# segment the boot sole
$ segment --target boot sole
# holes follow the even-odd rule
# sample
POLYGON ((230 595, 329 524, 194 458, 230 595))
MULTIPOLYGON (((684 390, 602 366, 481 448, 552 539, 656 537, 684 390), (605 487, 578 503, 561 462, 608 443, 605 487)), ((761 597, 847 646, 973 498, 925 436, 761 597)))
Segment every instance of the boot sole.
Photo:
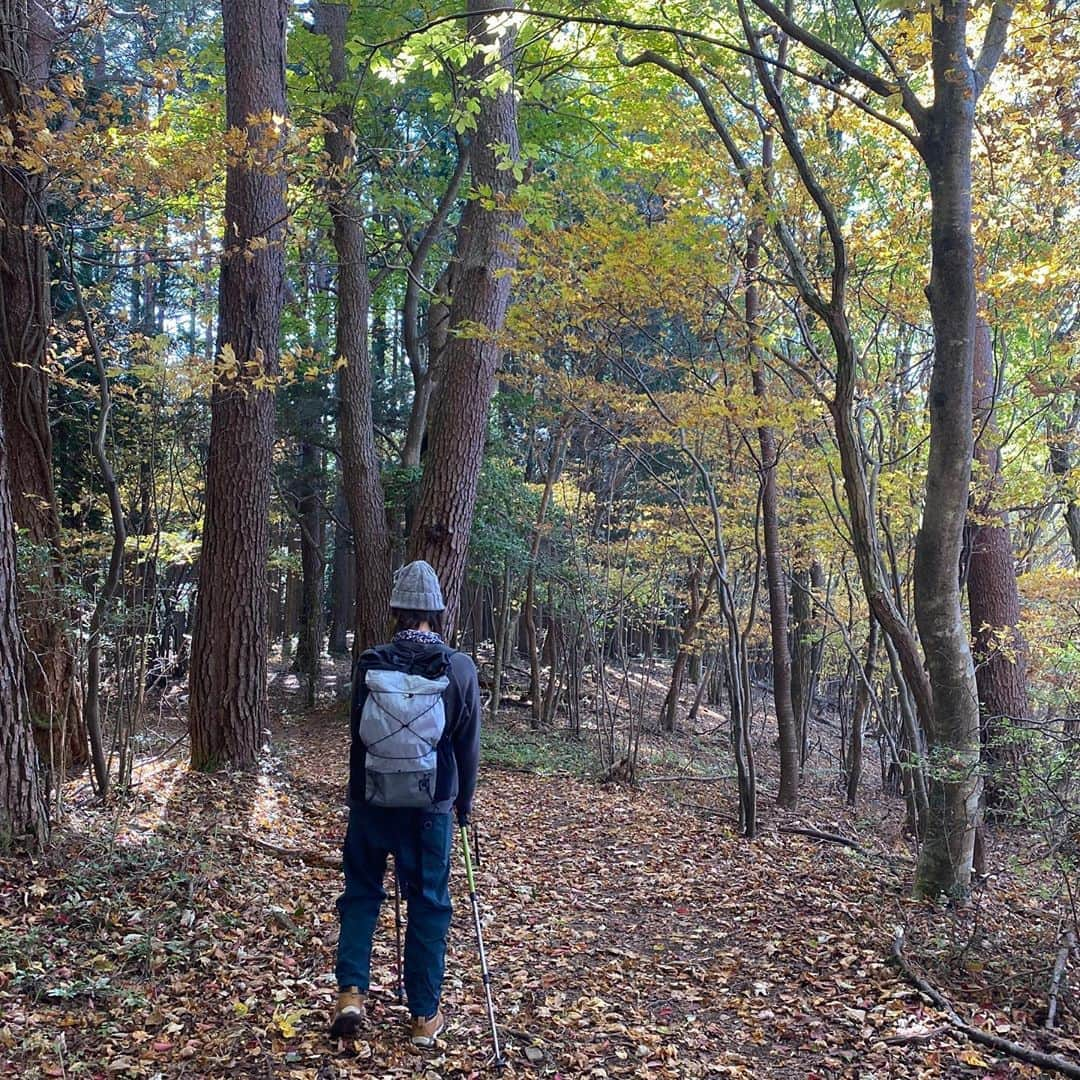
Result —
POLYGON ((340 1015, 334 1019, 329 1035, 332 1040, 345 1039, 355 1039, 366 1025, 366 1018, 362 1015, 349 1013, 340 1015))

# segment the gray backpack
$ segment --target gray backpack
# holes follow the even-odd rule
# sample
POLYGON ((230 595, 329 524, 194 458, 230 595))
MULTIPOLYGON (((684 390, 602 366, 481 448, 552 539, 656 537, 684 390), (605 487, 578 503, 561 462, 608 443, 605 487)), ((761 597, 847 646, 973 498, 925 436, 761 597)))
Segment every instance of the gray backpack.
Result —
POLYGON ((395 670, 375 669, 366 673, 365 682, 368 692, 361 714, 359 737, 366 751, 366 801, 379 806, 405 808, 430 808, 435 800, 437 745, 444 731, 446 718, 442 695, 450 684, 446 676, 435 679, 395 670))

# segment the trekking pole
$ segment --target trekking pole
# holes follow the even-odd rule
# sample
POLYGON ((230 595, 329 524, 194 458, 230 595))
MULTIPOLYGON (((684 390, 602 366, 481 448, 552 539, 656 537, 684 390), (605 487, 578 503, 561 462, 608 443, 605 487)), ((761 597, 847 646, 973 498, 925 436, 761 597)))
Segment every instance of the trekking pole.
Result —
POLYGON ((400 887, 397 869, 397 861, 395 856, 394 869, 394 902, 395 924, 396 954, 396 968, 397 984, 396 989, 397 1001, 400 1006, 404 1003, 404 986, 402 952, 402 928, 400 898, 400 887))
POLYGON ((497 1068, 503 1068, 506 1063, 501 1051, 495 1018, 490 976, 483 941, 480 914, 469 844, 467 825, 460 825, 460 831, 469 895, 473 911, 474 921, 488 1016, 491 1028, 494 1048, 494 1063, 497 1068))

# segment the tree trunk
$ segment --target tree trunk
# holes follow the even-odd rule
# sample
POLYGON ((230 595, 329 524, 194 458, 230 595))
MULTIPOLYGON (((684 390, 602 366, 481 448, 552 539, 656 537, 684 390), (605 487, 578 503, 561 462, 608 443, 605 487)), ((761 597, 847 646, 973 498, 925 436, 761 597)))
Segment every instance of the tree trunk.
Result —
POLYGON ((500 598, 494 629, 494 648, 492 686, 490 702, 490 714, 492 721, 496 718, 501 704, 502 694, 503 674, 507 657, 511 602, 511 567, 509 557, 505 561, 501 587, 498 594, 500 598))
POLYGON ((24 659, 22 655, 22 637, 17 619, 17 610, 15 525, 8 490, 8 456, 2 416, 0 412, 0 852, 17 843, 39 848, 47 842, 49 829, 44 795, 39 781, 37 755, 22 705, 24 700, 24 659))
MULTIPOLYGON (((477 128, 470 147, 472 190, 489 189, 489 198, 469 200, 461 222, 450 314, 451 335, 447 344, 442 384, 431 418, 428 455, 409 550, 410 558, 424 558, 438 571, 447 605, 445 619, 447 634, 453 631, 463 580, 487 429, 487 417, 502 349, 499 339, 509 298, 510 272, 517 263, 516 231, 521 217, 512 204, 517 182, 513 173, 518 166, 517 105, 513 86, 497 89, 489 85, 480 97, 477 128)), ((483 0, 469 0, 469 34, 478 51, 469 64, 473 79, 513 73, 514 30, 508 21, 499 26, 497 39, 489 28, 483 0), (482 47, 497 45, 497 59, 487 62, 482 47)))
POLYGON ((225 240, 219 287, 218 361, 211 401, 211 429, 207 474, 204 537, 193 633, 190 685, 191 767, 208 771, 223 766, 253 770, 268 717, 266 693, 267 653, 267 567, 275 399, 265 383, 277 375, 280 321, 284 297, 285 170, 282 158, 284 133, 268 129, 264 117, 285 117, 285 4, 280 0, 223 0, 227 126, 244 134, 249 156, 230 159, 226 175, 225 240))
POLYGON ((932 28, 935 100, 923 133, 923 156, 930 175, 932 268, 928 294, 934 330, 934 366, 929 388, 930 438, 923 520, 916 541, 914 568, 915 613, 933 689, 933 714, 927 729, 930 753, 929 820, 916 871, 916 895, 965 898, 969 890, 981 787, 978 695, 968 634, 962 613, 958 571, 968 502, 973 446, 972 376, 976 309, 971 191, 971 146, 977 85, 966 51, 967 0, 945 0, 933 9, 932 28))
POLYGON ((689 578, 690 601, 681 624, 681 638, 677 648, 668 690, 660 710, 660 725, 663 732, 673 733, 676 728, 679 696, 689 659, 700 624, 707 612, 716 582, 715 570, 711 573, 703 593, 700 587, 701 576, 703 571, 703 560, 699 560, 692 568, 689 578))
POLYGON ((352 624, 352 611, 355 586, 353 577, 355 564, 355 557, 351 549, 350 530, 343 524, 349 512, 343 486, 339 482, 335 498, 333 542, 334 547, 331 578, 331 609, 329 643, 328 647, 331 654, 341 656, 348 652, 347 634, 352 624))
POLYGON ((801 766, 805 765, 809 752, 809 736, 811 715, 815 699, 823 648, 823 636, 816 609, 813 590, 824 590, 825 582, 824 571, 819 561, 815 558, 808 569, 796 571, 793 576, 792 613, 792 703, 797 725, 801 766))
MULTIPOLYGON (((24 684, 35 741, 45 767, 59 779, 83 767, 89 758, 75 653, 69 629, 75 615, 66 599, 58 514, 53 481, 52 440, 48 412, 48 377, 43 367, 51 317, 49 275, 44 237, 49 174, 22 170, 9 156, 0 172, 0 385, 8 449, 8 489, 14 520, 33 550, 25 577, 18 582, 20 619, 24 640, 24 684)), ((39 94, 48 80, 55 33, 48 11, 40 0, 6 1, 0 19, 6 30, 0 39, 0 121, 10 129, 16 148, 33 143, 35 121, 25 124, 25 117, 41 107, 39 94)))
POLYGON ((298 644, 293 669, 304 677, 306 688, 305 698, 309 707, 315 703, 315 693, 321 665, 323 620, 322 599, 325 560, 323 552, 324 536, 321 487, 322 475, 319 449, 311 444, 302 443, 300 453, 300 475, 298 479, 296 509, 300 533, 302 580, 298 625, 298 644))
POLYGON ((864 734, 871 707, 871 689, 874 676, 878 643, 878 624, 871 614, 863 671, 856 688, 849 747, 847 756, 846 801, 848 806, 855 806, 862 771, 864 734))
POLYGON ((355 550, 355 599, 353 656, 384 640, 388 629, 391 586, 391 543, 373 427, 371 362, 368 338, 368 320, 371 296, 362 205, 354 190, 352 87, 349 83, 345 52, 348 6, 320 2, 317 6, 317 27, 329 41, 331 88, 337 99, 327 113, 333 127, 324 137, 334 172, 328 198, 337 263, 336 352, 341 368, 339 416, 343 475, 355 550))
MULTIPOLYGON (((1061 481, 1067 480, 1072 472, 1077 435, 1080 424, 1080 392, 1073 396, 1073 404, 1068 418, 1062 425, 1050 424, 1048 434, 1049 457, 1052 473, 1061 481)), ((1080 504, 1069 494, 1064 499, 1064 519, 1072 553, 1074 566, 1080 569, 1080 504)))
POLYGON ((539 728, 542 721, 542 704, 540 682, 540 661, 536 620, 536 572, 543 535, 544 525, 554 485, 561 467, 564 450, 570 434, 570 426, 565 422, 559 426, 552 445, 543 491, 532 538, 526 583, 526 592, 522 614, 525 627, 530 663, 530 677, 529 698, 531 705, 532 728, 539 728))
MULTIPOLYGON (((779 503, 776 479, 778 452, 775 432, 767 424, 758 426, 760 457, 761 509, 765 548, 766 574, 769 600, 773 690, 780 749, 780 777, 777 804, 792 810, 798 803, 801 762, 799 732, 793 705, 791 659, 788 641, 788 600, 780 534, 779 503)), ((754 394, 760 401, 766 397, 766 387, 758 340, 759 334, 760 303, 756 278, 759 263, 763 224, 755 223, 750 232, 746 262, 750 280, 745 297, 746 324, 750 342, 751 371, 754 394)))
POLYGON ((999 431, 994 415, 995 383, 990 331, 985 319, 978 317, 975 326, 974 360, 975 460, 978 466, 973 507, 974 521, 969 524, 970 547, 967 570, 967 589, 981 721, 981 735, 987 767, 985 799, 988 809, 1007 808, 1016 801, 1015 779, 1020 751, 1015 726, 1027 715, 1027 673, 1026 644, 1019 629, 1020 605, 1007 515, 992 506, 1001 487, 999 431))

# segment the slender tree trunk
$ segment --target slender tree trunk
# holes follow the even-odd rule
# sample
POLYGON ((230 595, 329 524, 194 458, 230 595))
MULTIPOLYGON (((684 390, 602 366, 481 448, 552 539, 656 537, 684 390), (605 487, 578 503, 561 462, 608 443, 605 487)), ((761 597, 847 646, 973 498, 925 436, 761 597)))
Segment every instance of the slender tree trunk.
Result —
POLYGON ((543 491, 532 538, 526 584, 526 592, 522 615, 525 627, 530 661, 530 680, 529 697, 531 704, 532 726, 539 729, 542 721, 542 705, 540 683, 540 661, 536 620, 536 571, 544 530, 544 525, 555 482, 562 465, 563 455, 571 428, 564 422, 559 428, 552 445, 543 491))
POLYGON ((810 722, 815 699, 823 649, 823 638, 814 599, 814 592, 825 588, 825 576, 820 562, 815 558, 808 569, 796 571, 793 576, 792 611, 792 702, 799 733, 800 764, 805 765, 809 752, 810 722))
MULTIPOLYGON (((52 440, 48 411, 48 377, 43 365, 51 318, 49 275, 44 237, 49 174, 22 170, 9 156, 0 170, 0 381, 8 446, 8 490, 16 524, 34 550, 27 576, 19 582, 20 620, 24 637, 24 684, 34 736, 43 764, 60 779, 85 765, 89 757, 71 626, 75 617, 66 599, 58 513, 53 481, 52 440)), ((9 127, 16 147, 32 144, 37 122, 33 117, 48 78, 55 31, 43 0, 2 0, 0 18, 6 30, 0 37, 0 124, 9 127)))
MULTIPOLYGON (((1080 392, 1074 396, 1070 416, 1063 425, 1057 426, 1052 424, 1048 432, 1049 457, 1052 473, 1060 480, 1066 480, 1073 471, 1075 446, 1080 422, 1080 392)), ((1074 566, 1080 569, 1080 502, 1068 495, 1064 498, 1064 519, 1072 553, 1074 566)))
MULTIPOLYGON (((761 508, 765 547, 766 575, 769 600, 773 690, 780 751, 780 778, 777 802, 781 807, 794 808, 798 802, 801 761, 798 725, 793 705, 791 659, 788 638, 788 600, 780 534, 779 501, 776 478, 778 447, 775 431, 766 423, 758 427, 760 459, 761 508)), ((755 397, 762 403, 768 398, 761 344, 761 303, 758 279, 762 246, 766 226, 763 218, 757 217, 750 224, 747 237, 746 263, 747 283, 744 299, 748 357, 755 397)), ((766 128, 762 138, 762 171, 766 186, 771 188, 774 157, 774 135, 766 128)), ((778 45, 779 64, 774 77, 774 85, 779 93, 787 51, 786 35, 778 45)))
POLYGON ((314 705, 316 688, 321 666, 323 623, 322 589, 325 560, 323 552, 324 530, 321 487, 322 473, 319 448, 303 442, 300 452, 300 470, 296 506, 300 535, 302 579, 298 644, 293 668, 305 677, 307 705, 314 705))
MULTIPOLYGON (((764 424, 758 427, 762 499, 761 503, 770 616, 770 629, 774 702, 780 746, 780 778, 777 802, 781 807, 794 808, 798 802, 801 765, 799 729, 793 706, 791 660, 788 641, 788 600, 780 534, 779 505, 776 477, 778 458, 777 440, 772 428, 764 424)), ((751 231, 747 254, 747 272, 752 277, 745 296, 747 330, 750 337, 751 370, 754 393, 759 400, 765 399, 767 394, 758 341, 760 304, 756 279, 763 229, 762 224, 755 224, 751 231)))
POLYGON ((971 147, 977 86, 966 53, 967 0, 945 0, 932 14, 935 99, 924 133, 923 157, 930 175, 932 268, 928 294, 935 335, 934 366, 929 389, 930 438, 923 520, 917 537, 914 568, 915 613, 933 689, 933 711, 927 732, 930 748, 930 814, 916 872, 916 894, 935 897, 942 893, 961 900, 969 891, 981 791, 978 699, 973 660, 961 605, 958 569, 967 510, 973 446, 972 387, 976 301, 971 192, 971 147))
POLYGON ((371 362, 368 337, 368 320, 371 296, 362 206, 353 189, 353 115, 345 52, 348 6, 321 2, 317 6, 318 29, 329 41, 331 86, 336 99, 327 115, 334 129, 326 133, 326 144, 332 167, 329 204, 337 263, 337 358, 343 365, 340 382, 340 427, 343 476, 356 556, 353 656, 384 640, 388 629, 391 586, 391 543, 373 427, 371 362))
POLYGON ((429 408, 436 386, 447 335, 449 312, 445 300, 451 290, 451 267, 445 267, 439 276, 428 305, 426 335, 420 331, 420 298, 425 267, 433 245, 443 230, 458 193, 469 160, 459 140, 457 164, 431 220, 418 240, 408 268, 402 314, 402 338, 412 377, 414 393, 402 453, 402 465, 414 467, 419 465, 424 436, 427 430, 429 408))
POLYGON ((870 620, 863 673, 857 684, 847 759, 846 802, 848 806, 855 806, 862 771, 864 734, 872 703, 870 690, 874 676, 878 646, 878 625, 872 614, 870 620))
MULTIPOLYGON (((518 159, 517 107, 514 87, 496 89, 489 85, 480 97, 476 131, 470 147, 472 189, 491 191, 488 198, 470 200, 464 212, 460 228, 444 375, 430 424, 429 449, 409 550, 410 558, 425 558, 439 574, 447 604, 445 616, 448 634, 454 627, 464 575, 487 428, 487 418, 502 349, 499 339, 509 299, 511 269, 516 265, 519 212, 513 207, 518 159)), ((513 77, 514 24, 505 20, 494 31, 489 27, 483 0, 469 0, 469 33, 474 44, 498 49, 491 66, 513 77)), ((495 74, 481 50, 469 64, 474 80, 495 74)))
POLYGON ((119 485, 108 453, 107 438, 112 402, 106 363, 96 327, 86 306, 74 266, 69 262, 67 266, 69 280, 83 324, 84 331, 94 363, 99 389, 99 412, 93 443, 93 450, 108 501, 113 535, 107 572, 100 584, 96 601, 88 626, 86 686, 84 713, 89 739, 93 768, 99 794, 103 798, 109 794, 110 780, 105 749, 101 705, 102 661, 104 628, 115 596, 120 589, 126 543, 126 522, 119 485))
POLYGON ((254 770, 268 715, 266 693, 267 655, 267 567, 275 397, 264 381, 277 375, 280 321, 284 298, 285 170, 282 132, 267 126, 266 117, 285 118, 285 4, 280 0, 223 0, 227 123, 230 130, 243 132, 249 153, 229 160, 226 177, 225 242, 219 287, 218 363, 212 395, 204 534, 193 633, 190 681, 191 767, 206 770, 227 766, 254 770))
POLYGON ((493 676, 490 704, 490 715, 493 721, 497 716, 502 697, 503 675, 509 643, 509 632, 511 601, 511 565, 508 557, 504 564, 501 588, 498 594, 500 598, 493 633, 494 643, 493 676))
POLYGON ((328 651, 333 655, 345 655, 348 651, 347 634, 352 625, 352 611, 355 587, 353 578, 355 559, 350 542, 350 532, 343 522, 349 513, 343 486, 338 483, 335 499, 333 541, 334 546, 331 579, 331 613, 328 651))
POLYGON ((711 573, 704 591, 699 587, 703 570, 702 559, 692 567, 689 579, 690 601, 681 626, 681 638, 675 654, 668 691, 662 704, 660 714, 661 730, 670 733, 676 730, 678 700, 689 659, 701 621, 705 617, 716 582, 715 570, 711 573))
POLYGON ((993 506, 1001 485, 1001 458, 998 442, 1000 435, 994 414, 995 382, 990 330, 983 317, 976 318, 974 357, 975 462, 979 466, 973 502, 974 521, 969 524, 970 548, 967 570, 967 590, 979 699, 982 740, 987 766, 985 801, 990 809, 1007 808, 1016 802, 1015 774, 1020 752, 1015 726, 1027 715, 1027 648, 1019 628, 1020 606, 1008 518, 993 506))

